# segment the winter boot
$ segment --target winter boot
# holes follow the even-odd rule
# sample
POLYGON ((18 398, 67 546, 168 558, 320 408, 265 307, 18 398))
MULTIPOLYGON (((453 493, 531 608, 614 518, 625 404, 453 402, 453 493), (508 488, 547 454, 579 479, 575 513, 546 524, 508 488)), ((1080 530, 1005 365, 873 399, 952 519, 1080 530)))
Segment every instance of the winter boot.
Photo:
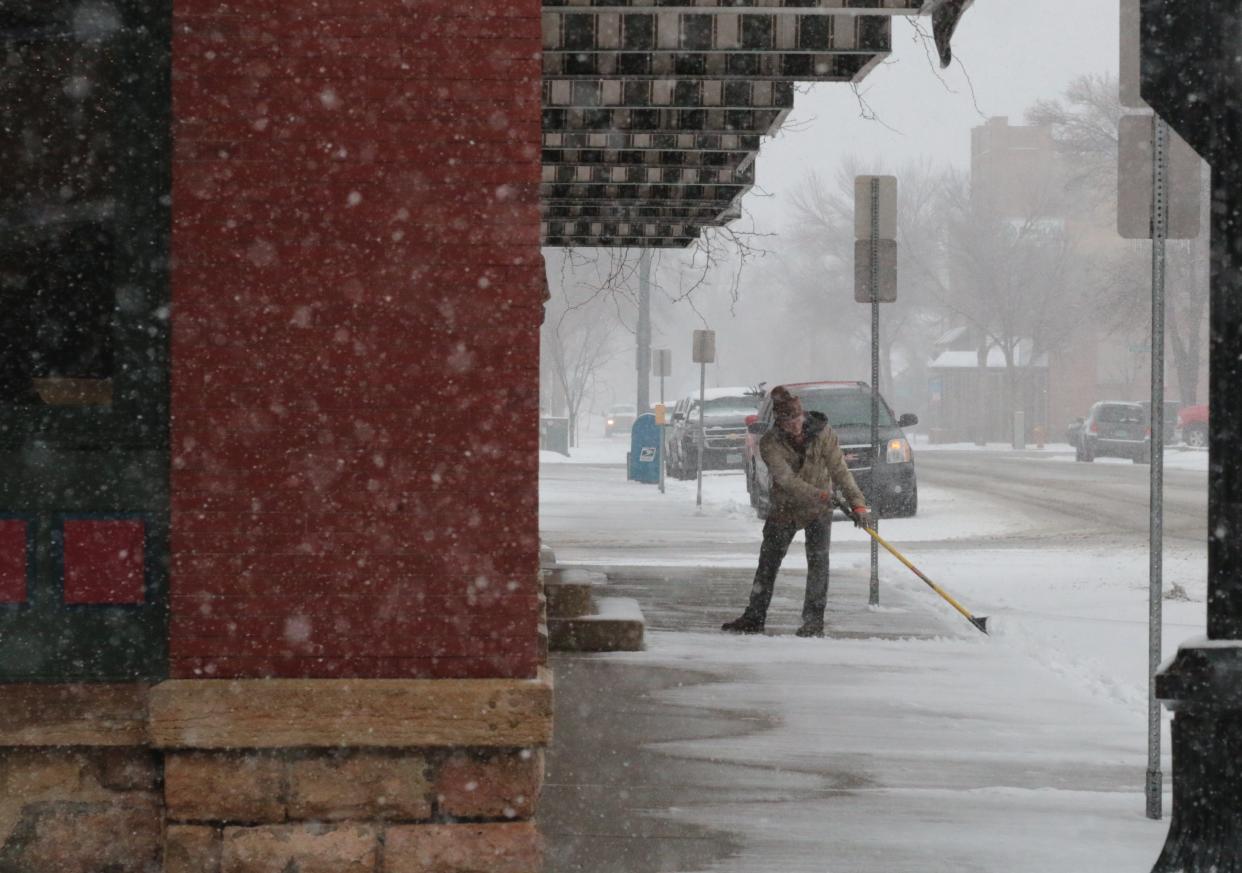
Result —
POLYGON ((743 614, 740 618, 727 622, 722 625, 721 630, 729 633, 746 634, 762 634, 764 631, 764 620, 760 619, 756 619, 747 614, 743 614))
POLYGON ((805 621, 799 629, 795 632, 797 637, 812 638, 822 638, 825 634, 824 624, 822 620, 814 620, 810 621, 805 621))

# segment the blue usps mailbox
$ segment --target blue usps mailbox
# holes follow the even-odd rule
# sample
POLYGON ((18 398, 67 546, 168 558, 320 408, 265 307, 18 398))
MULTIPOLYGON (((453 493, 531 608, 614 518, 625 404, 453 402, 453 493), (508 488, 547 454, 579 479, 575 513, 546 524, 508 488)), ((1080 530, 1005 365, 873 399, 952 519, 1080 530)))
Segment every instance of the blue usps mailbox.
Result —
POLYGON ((658 484, 662 458, 662 429, 657 425, 655 416, 649 413, 638 416, 632 428, 631 447, 629 455, 628 479, 647 484, 658 484))

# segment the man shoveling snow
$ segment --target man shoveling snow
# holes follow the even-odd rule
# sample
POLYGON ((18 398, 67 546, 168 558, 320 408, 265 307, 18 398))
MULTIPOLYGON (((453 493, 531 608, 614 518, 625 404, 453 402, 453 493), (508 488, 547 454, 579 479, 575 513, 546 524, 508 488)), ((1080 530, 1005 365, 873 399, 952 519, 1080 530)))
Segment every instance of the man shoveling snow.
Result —
POLYGON ((778 570, 798 529, 805 529, 808 574, 802 620, 797 636, 823 637, 829 578, 829 550, 834 499, 833 488, 839 488, 852 508, 857 524, 866 524, 869 514, 865 498, 848 469, 836 435, 821 412, 805 413, 798 398, 782 385, 771 390, 775 426, 762 436, 758 447, 771 477, 771 506, 765 526, 758 567, 747 608, 742 616, 721 626, 724 631, 736 633, 762 633, 778 570))

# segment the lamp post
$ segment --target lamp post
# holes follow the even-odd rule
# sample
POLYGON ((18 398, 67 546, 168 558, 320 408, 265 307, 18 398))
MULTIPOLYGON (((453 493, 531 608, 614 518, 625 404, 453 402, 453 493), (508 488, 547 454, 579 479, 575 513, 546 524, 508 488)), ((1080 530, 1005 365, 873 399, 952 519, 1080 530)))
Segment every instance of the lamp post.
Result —
POLYGON ((1242 155, 1242 65, 1237 62, 1237 46, 1242 43, 1242 0, 1142 0, 1141 86, 1143 99, 1212 165, 1212 246, 1211 253, 1207 639, 1183 643, 1171 665, 1156 677, 1157 696, 1173 711, 1173 806, 1168 838, 1154 869, 1158 873, 1242 873, 1242 466, 1232 459, 1242 438, 1242 370, 1236 365, 1242 354, 1242 155))

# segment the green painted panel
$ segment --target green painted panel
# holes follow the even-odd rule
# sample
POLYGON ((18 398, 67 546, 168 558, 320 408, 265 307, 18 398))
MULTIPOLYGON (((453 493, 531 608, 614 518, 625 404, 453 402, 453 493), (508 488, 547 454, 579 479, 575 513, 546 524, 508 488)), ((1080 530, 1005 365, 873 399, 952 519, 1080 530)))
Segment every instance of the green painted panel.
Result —
POLYGON ((35 545, 29 603, 0 608, 0 681, 160 679, 167 671, 169 512, 169 364, 170 90, 171 0, 10 0, 0 6, 0 39, 9 62, 0 85, 0 100, 19 135, 0 145, 0 161, 22 168, 21 182, 0 193, 0 424, 0 515, 16 515, 31 521, 35 545), (62 594, 63 561, 56 537, 64 517, 141 518, 145 526, 145 603, 134 606, 65 605, 62 594), (93 405, 82 405, 76 385, 109 386, 104 394, 89 387, 93 405))

